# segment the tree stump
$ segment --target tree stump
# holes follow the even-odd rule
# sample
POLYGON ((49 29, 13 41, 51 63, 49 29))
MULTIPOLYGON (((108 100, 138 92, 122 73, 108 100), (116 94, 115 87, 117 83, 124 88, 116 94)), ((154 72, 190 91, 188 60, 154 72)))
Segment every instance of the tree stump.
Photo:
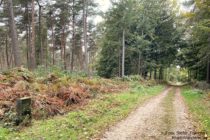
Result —
POLYGON ((29 97, 25 97, 27 98, 23 98, 17 99, 16 104, 16 110, 17 116, 16 125, 18 125, 24 121, 27 121, 27 123, 30 122, 32 117, 31 112, 31 98, 29 97))

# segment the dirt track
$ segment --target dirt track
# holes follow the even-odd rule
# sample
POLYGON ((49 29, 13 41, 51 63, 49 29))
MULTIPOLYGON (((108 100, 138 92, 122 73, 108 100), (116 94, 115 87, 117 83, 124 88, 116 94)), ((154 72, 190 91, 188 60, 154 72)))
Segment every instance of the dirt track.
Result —
POLYGON ((184 137, 191 137, 192 140, 195 135, 190 135, 190 132, 194 132, 195 129, 192 124, 186 107, 181 96, 179 88, 171 87, 165 89, 162 93, 146 102, 140 106, 134 111, 124 120, 112 127, 108 129, 100 140, 165 140, 178 138, 183 137, 181 140, 185 140, 184 137))

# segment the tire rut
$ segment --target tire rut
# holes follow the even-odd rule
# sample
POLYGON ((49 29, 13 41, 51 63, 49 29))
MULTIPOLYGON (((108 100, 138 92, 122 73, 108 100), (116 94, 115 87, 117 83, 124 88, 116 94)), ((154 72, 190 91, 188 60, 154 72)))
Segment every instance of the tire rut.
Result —
POLYGON ((182 95, 181 97, 181 93, 180 88, 176 88, 175 97, 175 99, 173 103, 174 104, 175 118, 175 122, 176 124, 172 131, 175 134, 171 135, 171 138, 176 139, 180 138, 182 140, 188 139, 193 140, 199 140, 204 139, 199 136, 197 136, 192 133, 196 132, 196 129, 190 116, 186 105, 185 105, 182 95))

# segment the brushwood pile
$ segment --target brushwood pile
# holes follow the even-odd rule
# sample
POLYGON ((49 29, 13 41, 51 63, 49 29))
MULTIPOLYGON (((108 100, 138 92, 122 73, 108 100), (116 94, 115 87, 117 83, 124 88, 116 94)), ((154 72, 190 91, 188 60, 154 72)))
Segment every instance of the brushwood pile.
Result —
POLYGON ((80 77, 76 78, 72 78, 71 75, 59 76, 53 73, 41 77, 37 76, 32 72, 24 68, 15 68, 0 74, 0 121, 5 122, 12 122, 15 117, 15 108, 16 100, 20 98, 26 97, 30 97, 32 100, 32 115, 33 119, 41 119, 51 117, 49 116, 61 115, 75 108, 83 105, 87 103, 89 99, 94 98, 98 95, 102 94, 115 93, 124 90, 128 88, 127 83, 117 80, 113 80, 100 78, 80 77))

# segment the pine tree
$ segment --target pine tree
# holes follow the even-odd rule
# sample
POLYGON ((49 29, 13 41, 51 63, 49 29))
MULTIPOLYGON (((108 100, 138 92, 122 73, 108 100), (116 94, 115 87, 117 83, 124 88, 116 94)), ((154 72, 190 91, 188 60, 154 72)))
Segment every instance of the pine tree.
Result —
POLYGON ((7 5, 8 3, 9 19, 10 31, 10 35, 12 42, 12 47, 14 59, 14 63, 16 67, 19 67, 21 64, 20 49, 18 43, 18 39, 17 30, 15 22, 15 19, 13 7, 13 0, 8 0, 8 1, 7 5))

